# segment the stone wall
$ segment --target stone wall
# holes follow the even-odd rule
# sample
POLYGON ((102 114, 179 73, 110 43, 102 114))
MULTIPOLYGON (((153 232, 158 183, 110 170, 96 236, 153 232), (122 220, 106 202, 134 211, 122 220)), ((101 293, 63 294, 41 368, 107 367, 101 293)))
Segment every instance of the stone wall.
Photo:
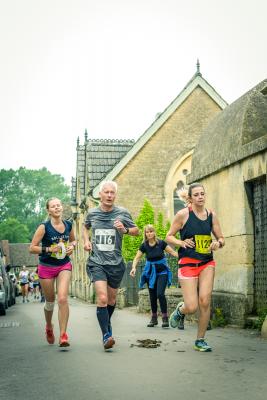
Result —
MULTIPOLYGON (((170 288, 165 291, 168 307, 168 311, 169 313, 173 312, 177 305, 182 299, 182 292, 180 288, 170 288)), ((151 312, 151 308, 150 304, 149 295, 148 289, 143 289, 138 292, 138 306, 137 308, 138 312, 142 313, 146 313, 151 312)), ((160 310, 159 306, 157 310, 160 310)))
MULTIPOLYGON (((235 326, 244 327, 247 314, 249 313, 250 305, 247 297, 243 294, 238 294, 222 293, 214 291, 212 295, 211 312, 211 316, 215 315, 215 311, 217 307, 221 312, 224 320, 226 324, 235 326)), ((178 288, 171 288, 166 290, 166 296, 168 307, 168 314, 172 313, 175 309, 178 303, 183 300, 182 291, 178 288)), ((145 289, 138 292, 139 302, 137 308, 138 312, 143 313, 151 313, 151 310, 149 298, 149 293, 147 289, 145 289)), ((197 320, 198 316, 198 312, 185 318, 188 320, 197 320)), ((158 306, 159 314, 160 312, 160 307, 158 306)))

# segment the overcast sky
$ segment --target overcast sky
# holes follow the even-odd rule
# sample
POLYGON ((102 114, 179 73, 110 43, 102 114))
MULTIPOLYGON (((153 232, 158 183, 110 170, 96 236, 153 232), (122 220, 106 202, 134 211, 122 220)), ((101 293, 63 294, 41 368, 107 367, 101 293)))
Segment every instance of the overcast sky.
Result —
POLYGON ((59 173, 70 183, 71 176, 75 176, 76 142, 78 136, 83 140, 85 127, 90 138, 120 138, 136 139, 149 127, 158 112, 162 112, 184 87, 196 71, 196 62, 199 57, 202 75, 229 104, 267 77, 266 26, 267 0, 103 0, 0 0, 0 121, 1 149, 0 168, 15 169, 21 166, 36 169, 46 166, 52 173, 59 173))

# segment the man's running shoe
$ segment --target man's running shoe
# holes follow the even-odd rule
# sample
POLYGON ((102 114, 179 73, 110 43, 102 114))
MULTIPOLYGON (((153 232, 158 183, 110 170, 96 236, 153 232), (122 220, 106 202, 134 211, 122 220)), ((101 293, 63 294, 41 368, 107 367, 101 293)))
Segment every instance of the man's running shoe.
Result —
POLYGON ((111 349, 114 346, 115 342, 114 338, 107 333, 107 334, 104 335, 103 340, 103 345, 105 350, 111 349))
POLYGON ((212 350, 212 349, 207 343, 204 339, 197 339, 195 342, 195 344, 194 349, 201 352, 211 352, 212 350))
POLYGON ((47 325, 45 331, 46 335, 46 339, 49 344, 54 344, 55 340, 55 337, 53 331, 53 326, 50 328, 47 327, 47 325))
POLYGON ((184 321, 185 315, 183 314, 179 311, 180 307, 184 305, 184 302, 179 302, 174 312, 170 315, 169 322, 171 327, 173 328, 177 328, 183 330, 184 328, 184 321))
POLYGON ((59 347, 69 347, 70 345, 67 333, 65 332, 60 336, 59 343, 59 347))

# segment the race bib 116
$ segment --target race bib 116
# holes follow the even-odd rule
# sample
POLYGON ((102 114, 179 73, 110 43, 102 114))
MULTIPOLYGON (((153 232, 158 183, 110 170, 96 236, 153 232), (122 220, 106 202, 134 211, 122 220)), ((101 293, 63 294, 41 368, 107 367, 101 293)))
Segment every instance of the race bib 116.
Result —
POLYGON ((95 243, 97 247, 100 251, 113 251, 115 247, 115 237, 116 233, 115 229, 96 229, 95 232, 95 243))

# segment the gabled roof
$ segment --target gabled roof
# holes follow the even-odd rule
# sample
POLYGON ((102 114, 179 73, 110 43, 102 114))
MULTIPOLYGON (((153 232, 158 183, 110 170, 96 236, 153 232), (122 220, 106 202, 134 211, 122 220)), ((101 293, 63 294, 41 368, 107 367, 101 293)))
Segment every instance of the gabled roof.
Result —
MULTIPOLYGON (((192 78, 180 93, 170 104, 155 120, 150 126, 136 142, 132 148, 128 152, 115 166, 104 178, 107 180, 113 180, 148 141, 160 128, 176 110, 189 96, 197 87, 201 87, 218 105, 223 110, 227 105, 227 103, 215 90, 202 76, 202 75, 199 71, 199 64, 197 64, 197 71, 192 78)), ((94 187, 93 194, 94 198, 98 197, 99 189, 99 183, 94 187)))
POLYGON ((86 146, 87 174, 89 181, 89 187, 91 191, 107 174, 127 153, 134 145, 134 140, 125 140, 105 139, 101 140, 93 139, 87 141, 86 146))
POLYGON ((76 174, 76 178, 72 178, 71 197, 73 202, 77 202, 77 190, 79 190, 82 197, 88 194, 92 194, 92 190, 101 180, 119 161, 129 150, 133 146, 135 142, 134 140, 106 139, 88 139, 88 135, 87 130, 85 130, 84 137, 84 144, 80 144, 80 138, 77 139, 77 148, 76 146, 77 153, 76 174))

